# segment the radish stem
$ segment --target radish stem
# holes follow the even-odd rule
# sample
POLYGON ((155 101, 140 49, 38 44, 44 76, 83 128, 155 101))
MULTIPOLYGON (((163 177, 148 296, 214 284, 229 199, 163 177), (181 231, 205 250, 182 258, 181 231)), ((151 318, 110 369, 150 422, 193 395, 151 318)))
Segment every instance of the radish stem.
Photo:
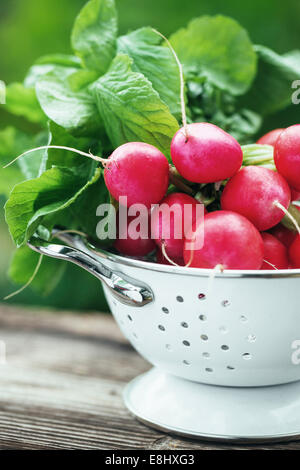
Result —
POLYGON ((282 210, 287 217, 291 220, 297 231, 300 236, 300 228, 295 218, 290 213, 282 204, 275 200, 274 205, 277 207, 282 210))
POLYGON ((175 51, 170 42, 163 34, 156 30, 157 29, 152 28, 153 31, 166 41, 166 42, 174 57, 179 69, 180 79, 180 98, 181 104, 182 122, 186 139, 188 139, 187 117, 186 113, 184 92, 185 86, 184 78, 183 69, 182 65, 175 51))

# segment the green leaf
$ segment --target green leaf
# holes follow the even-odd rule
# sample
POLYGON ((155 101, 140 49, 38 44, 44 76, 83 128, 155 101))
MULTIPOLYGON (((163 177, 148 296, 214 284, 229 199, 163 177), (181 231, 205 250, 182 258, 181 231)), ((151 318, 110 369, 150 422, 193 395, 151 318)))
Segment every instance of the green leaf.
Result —
POLYGON ((248 34, 237 22, 230 18, 223 16, 216 16, 214 17, 204 16, 191 21, 186 29, 181 29, 170 37, 170 41, 178 55, 188 75, 191 73, 204 76, 212 83, 221 89, 226 90, 235 95, 243 94, 250 86, 255 76, 256 70, 256 54, 249 38, 248 34))
POLYGON ((80 68, 81 66, 81 62, 79 58, 77 56, 65 54, 49 54, 41 57, 35 61, 35 64, 44 65, 44 64, 48 64, 59 65, 67 67, 76 67, 80 68))
POLYGON ((93 70, 97 70, 100 74, 104 74, 107 70, 116 52, 117 24, 117 15, 114 0, 90 0, 83 8, 79 14, 75 22, 71 38, 72 46, 75 52, 82 60, 86 67, 93 70))
POLYGON ((153 88, 150 82, 141 74, 131 70, 132 59, 125 55, 120 54, 115 59, 108 73, 97 81, 94 86, 95 95, 97 99, 98 107, 108 135, 114 147, 116 147, 129 141, 142 141, 154 145, 167 154, 169 154, 171 140, 178 128, 178 124, 176 120, 170 112, 166 104, 162 102, 158 94, 153 88))
POLYGON ((261 128, 262 120, 261 116, 254 112, 248 109, 242 109, 228 116, 220 111, 212 117, 211 122, 220 127, 230 134, 241 144, 246 143, 253 142, 253 136, 255 136, 261 128))
MULTIPOLYGON (((90 151, 100 156, 99 147, 100 146, 98 141, 83 137, 77 138, 68 133, 65 129, 57 125, 53 121, 50 124, 51 141, 50 145, 65 146, 86 152, 90 151)), ((58 149, 48 149, 48 155, 46 167, 49 169, 53 166, 57 166, 71 168, 75 168, 81 166, 88 161, 88 157, 81 156, 74 152, 58 149)))
POLYGON ((69 84, 72 90, 76 92, 89 85, 96 80, 99 76, 99 75, 96 71, 84 69, 80 69, 69 76, 68 79, 69 84))
POLYGON ((57 213, 69 207, 77 198, 81 194, 85 191, 88 186, 96 181, 100 175, 100 169, 96 169, 92 176, 86 174, 91 172, 92 165, 85 165, 76 171, 66 168, 54 167, 46 171, 38 178, 21 183, 15 186, 5 206, 6 218, 12 237, 17 246, 20 246, 27 241, 41 222, 44 216, 57 213))
MULTIPOLYGON (((45 169, 45 162, 47 158, 47 150, 43 149, 30 154, 24 156, 18 160, 18 164, 22 172, 26 179, 32 179, 40 176, 45 169)), ((27 150, 47 145, 49 145, 51 137, 49 132, 42 132, 33 137, 31 137, 27 144, 23 146, 22 150, 20 154, 27 150)))
MULTIPOLYGON (((44 256, 38 272, 30 286, 33 290, 43 295, 48 295, 56 286, 60 280, 66 268, 66 263, 44 256)), ((32 276, 38 263, 40 255, 29 248, 29 247, 25 246, 16 250, 12 259, 9 271, 9 276, 14 283, 24 285, 27 283, 32 276)))
POLYGON ((13 187, 25 179, 29 179, 38 176, 40 169, 42 158, 43 160, 44 151, 39 151, 34 154, 25 156, 20 159, 12 165, 4 169, 3 166, 11 161, 25 151, 37 146, 43 145, 47 143, 47 132, 42 132, 33 137, 22 132, 12 127, 8 127, 0 131, 0 193, 8 196, 13 187))
POLYGON ((29 121, 35 123, 40 123, 44 124, 46 122, 46 118, 40 106, 36 96, 35 90, 31 88, 26 88, 20 83, 13 83, 8 85, 6 89, 6 103, 5 108, 11 113, 15 115, 24 117, 29 121))
POLYGON ((256 50, 259 58, 258 67, 258 73, 251 89, 243 99, 242 102, 252 109, 264 115, 272 114, 283 109, 292 104, 292 96, 293 92, 292 85, 293 81, 300 78, 300 51, 292 51, 291 53, 281 56, 269 49, 263 46, 256 46, 256 50))
POLYGON ((60 69, 56 69, 44 76, 37 82, 36 87, 37 96, 41 106, 46 115, 53 121, 60 126, 64 127, 66 130, 79 136, 89 136, 95 134, 101 127, 102 124, 93 96, 86 87, 76 92, 71 87, 68 78, 77 70, 71 69, 68 71, 64 69, 65 75, 61 76, 60 69))
POLYGON ((106 204, 110 202, 110 196, 104 181, 103 172, 101 172, 101 176, 95 183, 90 185, 84 193, 74 202, 70 208, 76 221, 76 225, 85 233, 98 242, 100 241, 96 237, 96 228, 100 218, 96 216, 97 207, 101 204, 106 204))
POLYGON ((172 114, 179 115, 180 111, 180 78, 178 66, 170 49, 161 45, 162 40, 160 36, 153 31, 150 27, 145 27, 123 36, 118 39, 118 51, 128 55, 133 59, 132 70, 144 74, 152 84, 154 89, 158 92, 161 98, 169 107, 172 114))

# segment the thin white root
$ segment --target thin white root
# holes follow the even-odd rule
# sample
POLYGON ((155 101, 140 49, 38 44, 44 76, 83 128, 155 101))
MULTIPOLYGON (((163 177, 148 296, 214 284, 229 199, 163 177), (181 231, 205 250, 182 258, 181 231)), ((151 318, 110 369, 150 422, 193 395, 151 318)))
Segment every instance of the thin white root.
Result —
POLYGON ((163 241, 162 246, 162 247, 161 247, 163 255, 171 265, 176 266, 178 267, 179 265, 169 258, 168 254, 166 253, 165 244, 163 241))
POLYGON ((267 264, 271 266, 273 269, 278 270, 278 268, 276 266, 264 259, 263 261, 267 264))
POLYGON ((7 164, 3 167, 4 169, 8 167, 14 163, 22 157, 36 151, 50 149, 56 149, 69 151, 74 152, 80 155, 85 156, 99 162, 105 167, 107 163, 107 160, 97 156, 93 155, 91 152, 87 153, 73 148, 62 146, 49 145, 47 146, 43 146, 32 149, 29 150, 23 153, 7 164))
POLYGON ((225 268, 224 267, 223 265, 219 264, 212 269, 209 275, 208 283, 207 288, 207 297, 209 298, 211 293, 213 289, 213 284, 217 273, 223 273, 225 268))
POLYGON ((287 217, 291 220, 295 227, 298 232, 299 236, 300 234, 300 228, 296 220, 289 212, 279 201, 275 201, 274 204, 277 207, 282 210, 287 217))
POLYGON ((193 261, 194 257, 194 251, 192 248, 190 251, 190 257, 188 263, 184 266, 186 267, 190 267, 193 261))
POLYGON ((168 39, 161 33, 157 30, 153 28, 152 29, 153 31, 166 41, 166 42, 174 57, 179 69, 180 79, 180 98, 181 104, 182 122, 186 139, 188 139, 187 114, 186 116, 185 99, 184 92, 185 84, 184 79, 183 68, 181 63, 174 49, 168 39))
MULTIPOLYGON (((21 287, 21 288, 5 297, 4 298, 5 301, 10 299, 16 296, 22 292, 28 287, 29 287, 34 280, 40 268, 44 256, 42 253, 39 257, 39 258, 38 262, 32 275, 25 285, 21 287)), ((77 234, 83 237, 87 238, 87 236, 85 233, 75 230, 61 230, 63 231, 59 231, 52 236, 51 239, 52 240, 62 234, 68 233, 72 233, 77 234)))
POLYGON ((25 285, 21 287, 21 288, 5 297, 3 300, 8 300, 16 296, 22 292, 28 287, 29 287, 35 278, 40 268, 43 258, 44 255, 42 253, 39 257, 39 259, 34 271, 32 275, 25 285))

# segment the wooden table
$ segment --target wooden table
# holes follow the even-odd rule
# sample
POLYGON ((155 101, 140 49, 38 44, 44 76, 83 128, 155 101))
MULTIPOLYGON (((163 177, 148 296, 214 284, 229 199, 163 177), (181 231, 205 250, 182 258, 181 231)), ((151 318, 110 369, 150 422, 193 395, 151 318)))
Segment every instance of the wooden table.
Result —
POLYGON ((124 407, 122 400, 122 390, 127 382, 150 367, 129 345, 110 316, 20 309, 19 308, 0 306, 0 347, 6 345, 6 363, 0 363, 0 449, 146 449, 150 450, 267 449, 300 449, 300 443, 279 444, 267 446, 241 446, 214 444, 177 438, 153 430, 137 422, 124 407))

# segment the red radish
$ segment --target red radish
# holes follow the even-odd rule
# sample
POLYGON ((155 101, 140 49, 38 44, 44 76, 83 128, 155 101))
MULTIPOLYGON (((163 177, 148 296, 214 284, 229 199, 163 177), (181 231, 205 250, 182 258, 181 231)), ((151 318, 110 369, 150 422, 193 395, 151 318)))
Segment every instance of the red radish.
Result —
POLYGON ((297 191, 291 188, 291 200, 292 202, 297 201, 299 201, 300 199, 300 191, 297 191))
POLYGON ((274 152, 274 159, 277 170, 287 181, 292 188, 300 192, 300 124, 289 127, 283 131, 276 142, 274 152))
POLYGON ((282 176, 272 170, 256 166, 249 166, 243 168, 233 177, 229 181, 226 185, 221 198, 221 205, 222 209, 236 212, 246 217, 256 226, 259 231, 265 231, 278 224, 284 216, 283 210, 277 207, 276 204, 280 204, 286 209, 289 207, 291 195, 289 186, 282 176))
POLYGON ((118 227, 118 232, 117 239, 114 243, 114 247, 122 254, 130 256, 139 257, 145 256, 155 250, 156 246, 150 235, 150 230, 151 226, 149 217, 145 222, 148 229, 148 238, 143 239, 141 236, 136 239, 135 236, 136 232, 140 232, 142 229, 132 222, 136 219, 137 220, 134 216, 129 216, 127 222, 126 226, 118 227))
POLYGON ((196 207, 201 208, 200 203, 195 199, 185 194, 179 193, 172 193, 162 200, 161 204, 154 208, 151 219, 152 227, 152 236, 161 250, 164 243, 164 249, 168 257, 173 261, 183 258, 183 249, 185 233, 185 226, 187 227, 186 231, 196 222, 197 218, 201 213, 197 214, 196 207), (175 235, 179 234, 180 238, 175 235))
POLYGON ((298 234, 295 239, 293 243, 291 245, 289 249, 289 258, 292 265, 292 268, 299 269, 300 267, 300 234, 298 234))
POLYGON ((262 145, 269 145, 274 146, 277 140, 280 135, 285 129, 284 128, 280 128, 271 131, 260 138, 257 142, 257 144, 262 145))
POLYGON ((295 239, 297 235, 296 232, 290 230, 281 224, 278 224, 270 230, 270 233, 276 238, 283 244, 284 244, 287 249, 292 243, 295 239))
POLYGON ((233 137, 215 125, 208 123, 196 123, 188 125, 177 132, 174 137, 171 144, 171 156, 174 164, 180 174, 186 179, 192 182, 201 183, 207 183, 218 182, 231 177, 240 169, 243 159, 243 153, 240 145, 233 137))
MULTIPOLYGON (((159 248, 157 248, 156 255, 156 259, 159 264, 171 265, 171 264, 165 257, 162 252, 159 248)), ((175 262, 173 263, 180 266, 184 266, 185 264, 184 259, 182 258, 175 258, 171 261, 175 262)))
POLYGON ((137 203, 144 204, 148 209, 153 204, 159 203, 162 199, 167 191, 169 180, 169 164, 167 159, 158 149, 151 145, 139 142, 131 142, 120 146, 114 151, 108 160, 104 172, 105 183, 112 196, 117 200, 122 196, 127 196, 127 207, 137 203))
POLYGON ((184 250, 184 261, 192 267, 207 268, 214 268, 221 265, 224 269, 245 269, 256 270, 260 269, 263 262, 264 247, 261 235, 252 223, 244 217, 231 211, 216 211, 206 215, 203 220, 198 223, 195 232, 190 234, 186 240, 184 250), (186 247, 194 243, 203 236, 204 229, 204 244, 202 248, 194 250, 186 247))
POLYGON ((261 234, 264 244, 264 261, 261 269, 265 270, 284 269, 288 269, 289 265, 287 249, 277 238, 268 233, 263 233, 261 234))

